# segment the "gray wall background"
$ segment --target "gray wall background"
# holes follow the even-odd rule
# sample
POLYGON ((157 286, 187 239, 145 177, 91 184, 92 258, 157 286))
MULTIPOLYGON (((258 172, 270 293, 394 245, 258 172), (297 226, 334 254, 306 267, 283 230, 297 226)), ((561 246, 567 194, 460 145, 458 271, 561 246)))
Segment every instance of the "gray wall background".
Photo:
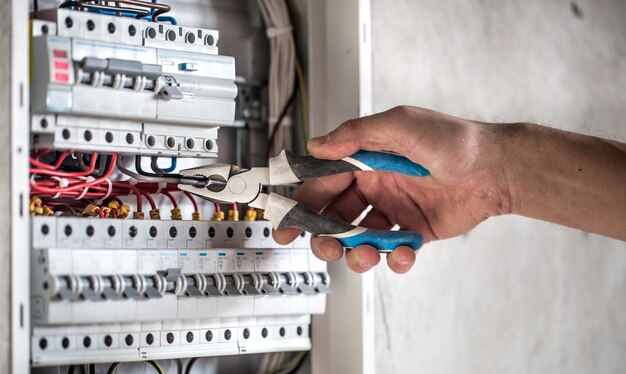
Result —
MULTIPOLYGON (((376 364, 378 373, 626 373, 626 243, 519 217, 493 218, 465 236, 425 246, 410 274, 395 275, 383 265, 376 267, 376 364)), ((502 122, 531 121, 561 128, 625 141, 626 135, 626 2, 618 0, 532 1, 469 0, 452 2, 419 0, 373 0, 374 106, 378 112, 400 104, 413 104, 468 118, 502 122)))

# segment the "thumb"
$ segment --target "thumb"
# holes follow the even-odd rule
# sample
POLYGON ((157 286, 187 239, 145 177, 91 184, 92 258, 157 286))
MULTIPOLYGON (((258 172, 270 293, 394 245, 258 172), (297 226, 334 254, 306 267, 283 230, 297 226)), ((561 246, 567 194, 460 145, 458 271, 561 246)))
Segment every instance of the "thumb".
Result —
POLYGON ((406 124, 397 113, 398 109, 394 108, 388 111, 364 117, 353 119, 343 123, 336 129, 326 135, 312 139, 308 142, 307 147, 310 153, 317 158, 332 159, 340 159, 351 155, 362 149, 374 151, 389 151, 401 154, 406 154, 409 137, 406 124))

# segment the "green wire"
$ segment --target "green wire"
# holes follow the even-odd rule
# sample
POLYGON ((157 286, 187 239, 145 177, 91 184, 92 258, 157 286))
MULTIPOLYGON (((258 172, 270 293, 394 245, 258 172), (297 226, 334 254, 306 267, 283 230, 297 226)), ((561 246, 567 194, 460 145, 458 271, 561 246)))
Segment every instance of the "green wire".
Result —
POLYGON ((157 361, 150 360, 146 362, 148 363, 148 364, 155 368, 156 371, 160 374, 164 374, 164 372, 162 368, 155 362, 157 361))
POLYGON ((302 351, 295 355, 287 362, 282 366, 278 368, 271 372, 269 373, 272 374, 276 374, 280 373, 284 371, 293 369, 298 363, 307 353, 307 351, 302 351))
POLYGON ((295 66, 299 89, 300 97, 300 132, 303 149, 306 155, 308 152, 306 145, 309 137, 308 132, 308 125, 307 121, 308 115, 306 87, 306 83, 302 69, 302 65, 298 54, 296 41, 298 33, 299 26, 295 3, 291 0, 287 0, 287 5, 294 32, 294 43, 296 46, 296 55, 295 66))
POLYGON ((300 92, 300 119, 301 129, 300 133, 302 138, 302 142, 303 148, 305 153, 308 154, 307 148, 306 146, 308 138, 308 134, 307 113, 307 100, 305 83, 299 58, 296 57, 296 74, 298 78, 299 84, 298 84, 300 92))

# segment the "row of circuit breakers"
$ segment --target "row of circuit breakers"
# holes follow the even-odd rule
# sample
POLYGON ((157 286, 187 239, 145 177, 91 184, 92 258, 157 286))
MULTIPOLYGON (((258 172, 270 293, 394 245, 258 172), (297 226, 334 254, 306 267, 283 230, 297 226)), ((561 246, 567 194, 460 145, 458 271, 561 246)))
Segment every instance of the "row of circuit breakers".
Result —
MULTIPOLYGON (((32 217, 31 289, 32 363, 37 366, 227 355, 311 349, 309 333, 312 314, 324 313, 330 281, 325 263, 312 256, 307 235, 286 246, 273 241, 269 221, 181 221, 85 218, 61 216, 32 217)), ((40 10, 33 22, 31 102, 32 106, 31 128, 33 147, 86 152, 115 152, 128 155, 187 157, 217 157, 217 128, 233 124, 237 91, 234 58, 218 55, 219 32, 64 9, 40 10)))

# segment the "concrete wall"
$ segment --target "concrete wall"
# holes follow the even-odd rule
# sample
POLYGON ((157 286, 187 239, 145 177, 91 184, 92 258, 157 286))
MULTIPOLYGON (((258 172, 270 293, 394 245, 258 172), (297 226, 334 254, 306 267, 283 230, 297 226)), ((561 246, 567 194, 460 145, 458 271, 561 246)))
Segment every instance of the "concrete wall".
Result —
MULTIPOLYGON (((412 272, 399 277, 381 265, 376 270, 376 364, 378 373, 626 373, 626 243, 518 217, 504 217, 489 220, 466 236, 425 246, 412 272)), ((377 112, 399 104, 412 104, 485 121, 533 121, 575 131, 624 140, 626 136, 626 2, 618 0, 542 1, 477 1, 373 0, 374 105, 377 112)))

